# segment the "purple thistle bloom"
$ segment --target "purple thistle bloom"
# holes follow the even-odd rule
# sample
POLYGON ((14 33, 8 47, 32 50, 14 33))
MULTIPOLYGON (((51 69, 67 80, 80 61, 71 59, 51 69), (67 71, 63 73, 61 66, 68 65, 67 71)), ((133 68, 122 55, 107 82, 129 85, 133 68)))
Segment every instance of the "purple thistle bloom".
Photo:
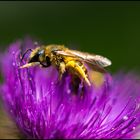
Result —
MULTIPOLYGON (((61 138, 65 139, 72 138, 86 139, 115 138, 134 138, 135 134, 137 133, 140 122, 140 80, 133 74, 126 74, 122 73, 118 74, 111 79, 109 75, 105 75, 105 80, 101 87, 97 89, 92 85, 91 87, 85 87, 84 92, 84 96, 85 97, 81 98, 80 94, 82 90, 79 86, 79 88, 76 95, 72 95, 70 87, 70 76, 66 76, 60 83, 56 83, 58 77, 58 73, 56 69, 52 67, 43 69, 38 67, 33 67, 26 69, 19 69, 19 67, 22 63, 19 56, 20 56, 21 43, 20 41, 11 45, 9 49, 5 54, 1 55, 1 66, 2 74, 4 78, 3 84, 1 87, 1 95, 6 106, 7 110, 23 134, 30 138, 61 138)), ((32 48, 33 46, 32 42, 28 40, 24 43, 25 48, 32 48)))

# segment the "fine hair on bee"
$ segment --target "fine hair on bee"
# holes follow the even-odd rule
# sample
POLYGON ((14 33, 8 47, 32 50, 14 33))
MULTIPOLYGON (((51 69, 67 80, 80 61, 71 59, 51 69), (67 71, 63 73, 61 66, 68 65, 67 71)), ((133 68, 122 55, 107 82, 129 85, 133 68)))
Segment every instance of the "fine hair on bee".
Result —
POLYGON ((50 45, 44 46, 44 45, 36 47, 35 49, 28 49, 23 55, 22 59, 24 58, 25 54, 29 51, 31 51, 29 58, 28 63, 22 66, 19 67, 22 68, 27 68, 32 66, 39 65, 43 67, 55 66, 58 69, 59 73, 59 79, 61 80, 62 77, 65 72, 67 72, 73 75, 78 77, 88 85, 90 86, 91 84, 88 74, 87 65, 92 67, 94 70, 99 71, 103 73, 107 71, 103 68, 111 65, 111 61, 105 57, 104 57, 100 55, 92 54, 85 52, 81 52, 76 50, 72 50, 67 48, 63 45, 59 45, 53 44, 50 45))

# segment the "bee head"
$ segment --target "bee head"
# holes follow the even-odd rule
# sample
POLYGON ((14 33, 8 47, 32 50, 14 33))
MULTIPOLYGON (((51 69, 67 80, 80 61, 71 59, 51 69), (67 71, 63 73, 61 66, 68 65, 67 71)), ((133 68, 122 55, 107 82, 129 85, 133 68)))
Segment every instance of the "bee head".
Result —
POLYGON ((33 50, 32 51, 30 55, 28 63, 20 67, 21 68, 25 68, 36 65, 42 65, 44 67, 49 67, 51 65, 50 58, 49 57, 45 55, 45 48, 37 47, 39 48, 37 48, 33 50))

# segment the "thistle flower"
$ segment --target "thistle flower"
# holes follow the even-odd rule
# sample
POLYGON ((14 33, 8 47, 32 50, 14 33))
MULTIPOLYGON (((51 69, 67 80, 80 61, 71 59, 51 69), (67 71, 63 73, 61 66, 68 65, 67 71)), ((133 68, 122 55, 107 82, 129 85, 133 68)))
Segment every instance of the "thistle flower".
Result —
MULTIPOLYGON (((114 138, 134 138, 135 134, 137 133, 140 122, 140 109, 139 105, 140 101, 140 81, 135 75, 130 73, 128 74, 121 73, 114 75, 111 80, 109 75, 105 75, 105 80, 101 86, 97 90, 93 85, 90 87, 85 87, 84 92, 84 96, 85 97, 81 98, 81 87, 80 85, 76 95, 73 95, 70 86, 70 81, 71 77, 67 75, 60 83, 56 82, 58 78, 58 73, 56 69, 52 67, 43 69, 36 67, 25 69, 19 69, 21 62, 20 57, 21 43, 22 42, 18 41, 12 44, 9 49, 5 54, 1 55, 1 69, 4 80, 1 86, 1 95, 5 104, 6 108, 10 115, 21 131, 24 134, 29 138, 50 138, 61 138, 65 139, 74 138, 83 139, 87 139, 114 138)), ((25 41, 24 48, 32 48, 33 45, 31 41, 25 41)))

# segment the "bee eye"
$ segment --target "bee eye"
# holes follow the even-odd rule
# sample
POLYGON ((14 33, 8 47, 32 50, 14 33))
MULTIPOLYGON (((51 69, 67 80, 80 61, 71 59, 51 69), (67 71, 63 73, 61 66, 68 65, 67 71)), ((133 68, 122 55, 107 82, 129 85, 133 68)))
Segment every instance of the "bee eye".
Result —
POLYGON ((36 54, 36 55, 32 57, 29 61, 29 63, 34 62, 38 62, 39 56, 39 54, 36 54))
POLYGON ((38 52, 39 55, 43 55, 44 54, 44 50, 42 50, 38 52))

